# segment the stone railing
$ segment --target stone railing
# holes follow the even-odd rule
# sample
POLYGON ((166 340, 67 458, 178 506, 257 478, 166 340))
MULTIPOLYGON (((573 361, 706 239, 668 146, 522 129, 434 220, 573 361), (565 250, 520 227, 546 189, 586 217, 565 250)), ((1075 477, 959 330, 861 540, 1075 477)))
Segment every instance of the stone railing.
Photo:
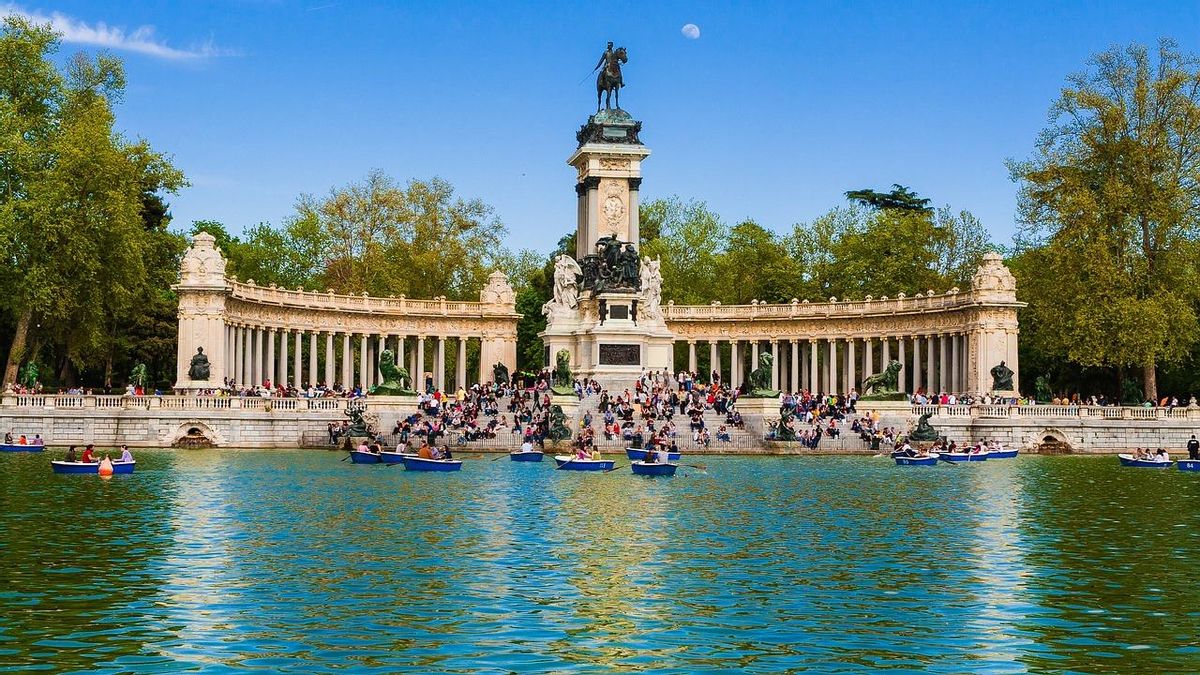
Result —
POLYGON ((348 399, 338 398, 321 398, 317 399, 295 398, 185 396, 78 395, 25 394, 0 393, 0 408, 47 409, 96 409, 115 410, 152 409, 197 411, 230 410, 280 411, 287 412, 320 411, 326 412, 344 410, 348 399))
POLYGON ((231 298, 248 302, 302 309, 412 315, 468 317, 486 315, 507 315, 513 313, 513 305, 458 301, 451 301, 441 298, 429 300, 408 298, 403 295, 396 297, 379 297, 367 295, 351 295, 259 286, 231 279, 227 281, 231 298))
POLYGON ((977 404, 973 405, 911 405, 911 413, 915 416, 929 414, 940 417, 991 419, 1017 419, 1021 418, 1054 419, 1073 419, 1084 418, 1114 420, 1200 419, 1200 407, 1172 408, 1130 406, 1120 407, 1045 405, 1027 405, 1019 406, 999 404, 977 404))
POLYGON ((745 305, 724 305, 717 303, 706 305, 676 305, 671 301, 664 307, 664 319, 679 321, 700 321, 726 319, 777 319, 847 317, 887 314, 901 314, 956 309, 976 305, 981 301, 975 293, 952 290, 942 294, 930 293, 907 297, 902 294, 895 298, 882 297, 851 301, 832 301, 812 303, 793 299, 790 303, 782 304, 757 303, 745 305))

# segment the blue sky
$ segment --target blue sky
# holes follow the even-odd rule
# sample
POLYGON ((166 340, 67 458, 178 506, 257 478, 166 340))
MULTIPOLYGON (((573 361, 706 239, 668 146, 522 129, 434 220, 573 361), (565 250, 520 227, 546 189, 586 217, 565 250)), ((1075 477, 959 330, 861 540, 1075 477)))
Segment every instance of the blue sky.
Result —
POLYGON ((593 66, 610 38, 630 51, 621 106, 643 121, 642 140, 654 151, 644 167, 643 198, 670 195, 702 199, 730 222, 749 217, 781 233, 842 203, 845 190, 902 183, 940 204, 975 212, 999 243, 1009 244, 1014 227, 1015 185, 1008 180, 1004 159, 1027 156, 1067 73, 1081 69, 1090 55, 1111 45, 1173 37, 1188 51, 1197 51, 1200 3, 851 2, 655 3, 595 2, 439 2, 373 3, 332 0, 283 0, 0 2, 0 9, 53 18, 67 36, 62 56, 104 44, 126 61, 129 89, 118 114, 120 128, 173 155, 193 185, 169 200, 178 227, 202 218, 222 221, 235 232, 257 222, 281 223, 300 193, 322 194, 380 168, 401 180, 441 176, 462 194, 489 202, 512 233, 512 245, 546 251, 575 224, 574 173, 564 162, 574 148, 574 132, 594 108, 593 66), (700 27, 698 40, 680 33, 688 22, 700 27))

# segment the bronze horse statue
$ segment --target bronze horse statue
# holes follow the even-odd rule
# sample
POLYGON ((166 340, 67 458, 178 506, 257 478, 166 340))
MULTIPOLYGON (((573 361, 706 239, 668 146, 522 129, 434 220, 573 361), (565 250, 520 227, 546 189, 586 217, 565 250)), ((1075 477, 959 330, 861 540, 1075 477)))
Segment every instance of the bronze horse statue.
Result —
POLYGON ((627 55, 625 47, 621 47, 612 52, 612 57, 607 59, 608 63, 600 71, 597 76, 596 86, 597 92, 597 113, 601 108, 601 96, 605 95, 604 108, 609 109, 615 106, 619 110, 619 88, 624 87, 620 64, 627 62, 627 55))

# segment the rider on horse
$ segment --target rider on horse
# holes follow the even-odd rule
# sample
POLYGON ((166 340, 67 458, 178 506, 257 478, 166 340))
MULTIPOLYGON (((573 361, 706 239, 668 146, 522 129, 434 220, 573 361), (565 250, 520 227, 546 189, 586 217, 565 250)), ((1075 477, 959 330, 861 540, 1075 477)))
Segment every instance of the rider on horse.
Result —
POLYGON ((624 46, 613 50, 613 43, 609 41, 606 49, 593 71, 599 70, 596 83, 597 91, 597 111, 601 106, 601 98, 606 96, 605 101, 605 108, 611 108, 614 102, 619 110, 619 91, 624 85, 620 64, 628 60, 624 46))
POLYGON ((611 77, 616 77, 616 86, 623 87, 624 85, 621 72, 620 63, 617 55, 613 48, 613 42, 608 40, 606 50, 602 55, 594 70, 594 72, 604 65, 604 72, 611 77))

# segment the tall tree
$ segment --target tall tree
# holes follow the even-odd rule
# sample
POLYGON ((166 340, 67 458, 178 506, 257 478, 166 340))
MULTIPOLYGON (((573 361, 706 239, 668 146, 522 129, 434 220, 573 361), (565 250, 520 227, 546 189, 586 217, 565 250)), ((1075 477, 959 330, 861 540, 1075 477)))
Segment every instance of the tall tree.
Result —
POLYGON ((81 363, 106 352, 113 319, 135 303, 146 281, 144 258, 146 232, 142 217, 146 192, 173 191, 183 184, 183 176, 143 141, 127 141, 114 131, 113 104, 119 100, 125 83, 121 62, 104 54, 92 59, 79 55, 60 73, 49 60, 59 41, 49 28, 9 15, 0 28, 0 192, 0 247, 8 258, 0 269, 0 285, 7 291, 0 300, 16 319, 3 381, 13 382, 35 326, 39 331, 38 339, 59 341, 70 360, 81 363))
POLYGON ((721 298, 722 286, 719 267, 719 257, 728 242, 729 228, 704 202, 694 200, 685 202, 676 197, 650 201, 639 206, 642 233, 653 233, 657 235, 650 239, 645 239, 640 253, 643 257, 662 258, 663 300, 684 304, 704 303, 721 298))
POLYGON ((1023 291, 1048 348, 1083 366, 1141 367, 1144 397, 1157 399, 1157 366, 1180 362, 1196 339, 1196 259, 1200 192, 1200 60, 1180 52, 1171 41, 1162 40, 1154 57, 1141 45, 1110 49, 1093 57, 1085 71, 1072 76, 1051 109, 1049 126, 1039 135, 1034 158, 1009 164, 1012 176, 1020 185, 1020 247, 1043 247, 1035 273, 1025 275, 1023 291))
POLYGON ((905 186, 898 184, 893 184, 891 191, 885 193, 876 191, 872 189, 861 189, 848 191, 844 194, 849 200, 874 208, 885 210, 895 210, 929 214, 933 212, 930 199, 921 197, 905 186))

